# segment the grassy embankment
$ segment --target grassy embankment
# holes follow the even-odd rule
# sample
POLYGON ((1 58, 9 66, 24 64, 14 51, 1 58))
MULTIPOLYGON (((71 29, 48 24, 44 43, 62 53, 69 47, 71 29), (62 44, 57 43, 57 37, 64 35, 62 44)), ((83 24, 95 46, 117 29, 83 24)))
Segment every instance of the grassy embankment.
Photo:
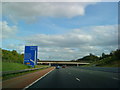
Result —
MULTIPOLYGON (((19 63, 15 63, 3 62, 2 65, 2 69, 3 73, 5 71, 14 71, 28 69, 34 69, 32 67, 24 65, 19 63)), ((4 80, 15 77, 26 74, 37 71, 39 70, 33 70, 35 71, 30 71, 19 73, 14 74, 10 74, 2 76, 3 81, 4 80)), ((35 68, 48 67, 48 65, 36 65, 35 68)), ((38 69, 41 70, 43 69, 38 69)))
POLYGON ((103 67, 120 67, 120 60, 112 60, 114 61, 106 60, 102 60, 98 61, 91 63, 88 65, 83 65, 85 66, 92 67, 90 66, 103 67))
POLYGON ((102 53, 101 57, 100 55, 99 57, 94 55, 90 53, 90 55, 84 56, 84 57, 77 60, 78 61, 85 61, 91 63, 88 65, 83 65, 86 66, 92 66, 105 67, 120 67, 120 49, 116 49, 115 51, 112 51, 108 54, 102 53))
POLYGON ((2 72, 2 61, 0 59, 0 72, 2 72))
MULTIPOLYGON (((32 67, 22 64, 18 63, 12 63, 6 62, 2 62, 2 71, 13 71, 27 69, 32 69, 32 67)), ((36 65, 35 68, 47 67, 49 65, 36 65)))
MULTIPOLYGON (((13 51, 2 49, 0 47, 0 70, 2 71, 2 75, 0 76, 0 80, 2 76, 3 79, 5 79, 17 76, 29 73, 30 73, 38 70, 24 72, 15 74, 4 74, 4 72, 11 71, 17 71, 27 69, 32 69, 32 67, 28 66, 22 64, 24 59, 24 54, 21 54, 16 51, 17 50, 11 50, 13 51)), ((35 68, 47 67, 49 66, 43 65, 45 66, 41 65, 36 65, 35 68)), ((39 70, 41 70, 40 68, 39 70)))

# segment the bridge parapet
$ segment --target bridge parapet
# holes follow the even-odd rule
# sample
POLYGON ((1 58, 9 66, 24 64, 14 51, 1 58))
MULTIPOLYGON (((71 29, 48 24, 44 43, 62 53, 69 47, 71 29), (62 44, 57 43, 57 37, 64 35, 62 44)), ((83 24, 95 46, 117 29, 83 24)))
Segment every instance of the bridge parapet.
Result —
POLYGON ((84 65, 87 64, 91 64, 89 63, 77 62, 48 62, 44 61, 46 62, 42 61, 44 62, 38 62, 38 64, 81 64, 79 65, 84 64, 84 65))

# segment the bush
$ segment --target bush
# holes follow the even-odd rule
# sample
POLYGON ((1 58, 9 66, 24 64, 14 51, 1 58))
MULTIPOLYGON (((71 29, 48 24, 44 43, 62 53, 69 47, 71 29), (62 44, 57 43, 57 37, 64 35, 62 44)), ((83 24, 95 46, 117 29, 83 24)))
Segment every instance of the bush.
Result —
POLYGON ((8 62, 19 63, 23 63, 24 55, 25 54, 20 54, 16 52, 18 51, 12 50, 14 51, 2 50, 2 61, 4 62, 8 62))

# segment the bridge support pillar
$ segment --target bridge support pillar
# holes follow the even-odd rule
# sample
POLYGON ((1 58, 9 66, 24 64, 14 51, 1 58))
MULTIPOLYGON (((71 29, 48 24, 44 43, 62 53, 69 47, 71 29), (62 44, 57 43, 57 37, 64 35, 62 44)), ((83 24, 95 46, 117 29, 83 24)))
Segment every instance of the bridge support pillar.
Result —
POLYGON ((79 65, 80 64, 77 64, 77 68, 79 65))
POLYGON ((49 63, 49 66, 51 66, 51 63, 49 63))

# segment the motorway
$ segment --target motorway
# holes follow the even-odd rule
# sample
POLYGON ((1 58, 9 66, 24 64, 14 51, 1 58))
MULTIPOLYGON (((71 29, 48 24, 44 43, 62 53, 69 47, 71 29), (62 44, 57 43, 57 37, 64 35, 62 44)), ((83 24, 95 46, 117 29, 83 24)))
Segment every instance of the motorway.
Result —
POLYGON ((119 88, 120 81, 119 76, 117 72, 114 71, 118 69, 110 68, 112 70, 110 70, 107 68, 98 69, 98 68, 91 69, 82 67, 69 66, 69 67, 64 68, 56 69, 51 72, 44 77, 39 80, 35 83, 28 87, 28 89, 31 88, 119 88), (101 70, 103 69, 104 71, 101 70))

